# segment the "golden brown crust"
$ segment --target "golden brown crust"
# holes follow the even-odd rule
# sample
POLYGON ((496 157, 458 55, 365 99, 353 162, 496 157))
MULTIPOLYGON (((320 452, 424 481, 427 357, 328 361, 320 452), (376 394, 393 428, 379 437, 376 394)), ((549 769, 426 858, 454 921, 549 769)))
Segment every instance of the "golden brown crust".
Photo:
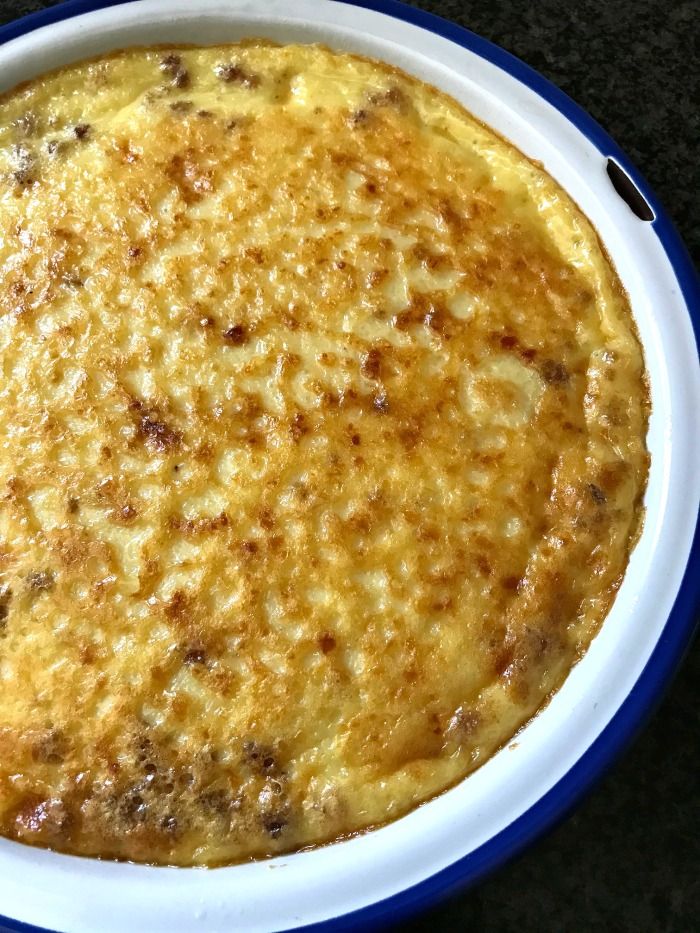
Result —
POLYGON ((131 50, 68 68, 24 85, 0 100, 0 196, 5 224, 0 250, 0 684, 0 832, 23 841, 87 855, 179 864, 213 864, 269 855, 335 839, 399 815, 465 776, 512 736, 558 686, 594 636, 619 586, 640 524, 648 461, 644 442, 649 406, 643 362, 626 297, 589 223, 550 178, 445 96, 390 67, 319 48, 248 43, 239 47, 131 50))

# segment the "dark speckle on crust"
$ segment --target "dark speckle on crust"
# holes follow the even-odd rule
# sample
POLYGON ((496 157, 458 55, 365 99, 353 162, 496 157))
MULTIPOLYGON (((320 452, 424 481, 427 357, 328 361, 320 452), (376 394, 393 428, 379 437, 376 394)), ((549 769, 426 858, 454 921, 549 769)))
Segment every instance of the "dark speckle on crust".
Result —
POLYGON ((254 740, 248 740, 243 743, 243 757, 245 762, 250 766, 253 771, 266 776, 279 776, 282 772, 276 755, 271 747, 260 743, 254 740))
POLYGON ((309 428, 305 414, 301 412, 297 412, 293 417, 290 427, 290 432, 292 437, 295 442, 298 442, 303 436, 309 432, 309 428))
POLYGON ((180 56, 175 54, 170 54, 161 59, 160 66, 161 71, 170 76, 174 87, 183 88, 188 86, 190 82, 189 74, 183 64, 180 56))
POLYGON ((201 793, 198 799, 201 807, 206 811, 220 816, 224 816, 229 813, 233 806, 234 802, 229 793, 222 789, 216 788, 212 788, 201 793))
POLYGON ((383 92, 380 92, 370 95, 369 102, 371 105, 380 107, 387 106, 401 106, 406 102, 406 97, 403 91, 398 87, 394 86, 383 92))
POLYGON ((204 648, 198 646, 194 646, 187 649, 183 657, 184 663, 188 665, 202 665, 206 663, 207 656, 204 648))
POLYGON ((55 582, 55 578, 53 572, 46 570, 35 570, 28 573, 26 579, 27 584, 30 590, 35 591, 46 591, 52 589, 55 582))
POLYGON ((369 112, 363 108, 352 113, 349 121, 352 126, 361 126, 367 123, 370 117, 369 112))
POLYGON ((328 632, 323 632, 318 639, 319 646, 324 654, 329 654, 336 646, 336 641, 333 635, 328 632))
POLYGON ((63 731, 56 729, 50 729, 34 741, 32 747, 32 756, 35 761, 47 764, 59 764, 63 762, 68 752, 68 743, 63 731))
POLYGON ((558 361, 549 359, 542 362, 540 367, 540 371, 544 380, 551 385, 557 385, 562 386, 569 382, 569 374, 564 364, 558 361))
POLYGON ((0 589, 0 637, 7 627, 7 619, 9 612, 9 607, 12 595, 12 591, 9 587, 5 586, 0 589))
POLYGON ((167 815, 161 820, 160 827, 162 831, 170 835, 174 835, 178 830, 178 821, 176 817, 172 815, 167 815))
POLYGON ((18 186, 23 187, 33 184, 36 179, 35 174, 36 160, 34 154, 24 145, 12 146, 11 157, 11 162, 15 169, 11 173, 13 179, 18 186))
POLYGON ((32 111, 28 111, 13 121, 13 125, 19 134, 26 137, 29 136, 34 135, 37 129, 37 117, 32 111))
POLYGON ((386 393, 382 392, 375 395, 372 402, 373 408, 375 411, 381 414, 386 414, 389 410, 389 402, 386 393))
POLYGON ((216 66, 215 71, 216 75, 225 83, 234 83, 250 89, 257 88, 260 84, 260 79, 258 75, 249 72, 241 66, 235 63, 222 63, 216 66))
POLYGON ((159 66, 162 71, 168 74, 174 74, 182 65, 181 57, 177 54, 171 53, 162 58, 159 66))
POLYGON ((599 486, 591 482, 588 486, 588 490, 591 497, 596 504, 597 505, 604 505, 607 501, 607 496, 599 486))
POLYGON ((241 346, 247 342, 248 336, 245 326, 239 324, 235 324, 226 329, 223 333, 223 336, 227 343, 231 344, 233 346, 241 346))
POLYGON ((138 426, 138 432, 147 442, 151 447, 160 452, 164 452, 172 449, 179 445, 183 437, 180 432, 170 427, 164 422, 160 420, 156 420, 152 414, 144 414, 140 419, 138 426))
POLYGON ((123 523, 128 523, 132 521, 137 517, 138 513, 135 507, 128 503, 127 503, 118 510, 118 518, 123 523))
POLYGON ((381 374, 382 356, 380 351, 376 348, 372 348, 362 357, 361 366, 361 372, 367 378, 373 380, 377 380, 381 374))
POLYGON ((148 805, 140 793, 135 791, 123 794, 119 800, 118 805, 118 814, 121 819, 128 824, 137 824, 142 822, 146 819, 148 811, 148 805))
POLYGON ((280 837, 286 824, 282 819, 278 818, 266 819, 263 820, 264 828, 271 837, 271 838, 276 839, 280 837))
POLYGON ((174 112, 183 114, 187 113, 191 111, 193 107, 192 101, 186 100, 180 100, 170 103, 170 110, 174 112))

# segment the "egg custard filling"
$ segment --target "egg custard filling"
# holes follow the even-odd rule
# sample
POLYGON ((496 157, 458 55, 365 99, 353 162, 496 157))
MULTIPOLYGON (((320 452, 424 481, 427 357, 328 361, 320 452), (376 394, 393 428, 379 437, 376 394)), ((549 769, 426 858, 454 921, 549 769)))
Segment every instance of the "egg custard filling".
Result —
POLYGON ((253 42, 217 47, 130 49, 60 69, 0 97, 0 835, 63 852, 172 865, 216 865, 264 857, 334 840, 396 818, 463 779, 513 737, 558 688, 599 629, 620 584, 641 523, 648 462, 645 444, 649 406, 643 358, 626 295, 590 223, 551 177, 444 94, 387 65, 320 47, 253 42))

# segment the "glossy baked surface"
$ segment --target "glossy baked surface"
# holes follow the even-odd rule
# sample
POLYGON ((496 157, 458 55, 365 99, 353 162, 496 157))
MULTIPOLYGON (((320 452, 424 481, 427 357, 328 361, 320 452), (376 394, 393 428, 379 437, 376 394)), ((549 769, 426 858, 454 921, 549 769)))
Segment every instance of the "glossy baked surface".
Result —
POLYGON ((439 92, 383 65, 317 47, 250 44, 235 48, 131 50, 40 78, 0 100, 0 575, 0 832, 23 841, 77 853, 175 864, 218 864, 321 843, 396 817, 470 773, 533 715, 588 645, 610 606, 640 524, 646 472, 647 395, 641 354, 626 299, 589 223, 548 176, 439 92))

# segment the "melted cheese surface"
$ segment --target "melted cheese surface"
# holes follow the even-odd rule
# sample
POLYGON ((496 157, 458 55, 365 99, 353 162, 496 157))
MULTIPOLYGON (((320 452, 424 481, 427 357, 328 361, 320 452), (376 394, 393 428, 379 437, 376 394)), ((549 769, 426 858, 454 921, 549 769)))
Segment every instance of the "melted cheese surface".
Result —
POLYGON ((226 863, 319 844, 397 817, 461 779, 513 736, 557 688, 600 626, 624 573, 639 522, 647 471, 647 396, 642 356, 626 298, 589 222, 550 177, 441 93, 385 65, 321 48, 253 43, 217 48, 133 49, 63 69, 6 94, 0 106, 0 834, 79 854, 185 865, 226 863))

